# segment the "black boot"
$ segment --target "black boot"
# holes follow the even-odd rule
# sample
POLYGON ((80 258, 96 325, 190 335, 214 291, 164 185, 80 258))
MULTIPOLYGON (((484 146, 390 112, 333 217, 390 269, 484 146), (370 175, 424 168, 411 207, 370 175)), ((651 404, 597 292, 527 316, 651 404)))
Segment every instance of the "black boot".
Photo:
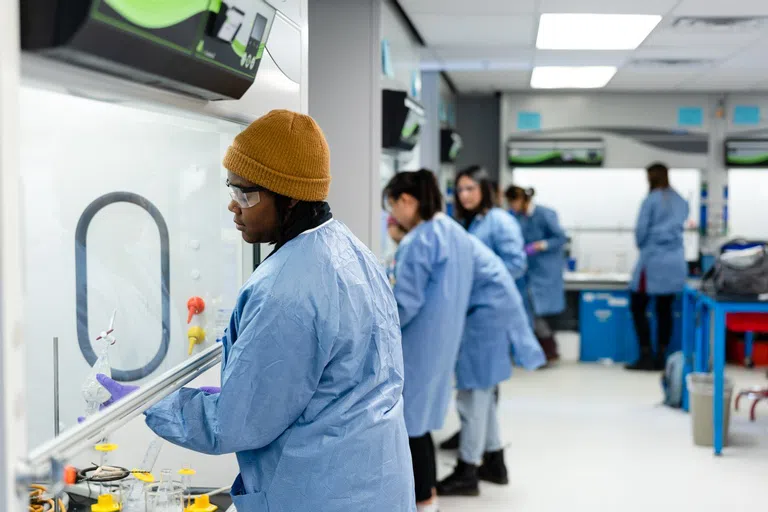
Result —
POLYGON ((483 463, 477 472, 480 480, 500 485, 506 485, 509 483, 507 469, 505 463, 503 450, 492 452, 486 452, 483 457, 483 463))
POLYGON ((651 352, 650 347, 641 347, 641 353, 639 359, 633 363, 625 366, 626 370, 637 371, 654 371, 656 366, 656 362, 651 352))
POLYGON ((460 441, 460 435, 461 431, 459 431, 450 438, 440 444, 439 448, 443 450, 458 450, 460 441))
POLYGON ((438 496, 478 496, 480 493, 479 488, 478 467, 474 465, 458 460, 458 463, 453 473, 445 479, 437 484, 437 492, 438 496))

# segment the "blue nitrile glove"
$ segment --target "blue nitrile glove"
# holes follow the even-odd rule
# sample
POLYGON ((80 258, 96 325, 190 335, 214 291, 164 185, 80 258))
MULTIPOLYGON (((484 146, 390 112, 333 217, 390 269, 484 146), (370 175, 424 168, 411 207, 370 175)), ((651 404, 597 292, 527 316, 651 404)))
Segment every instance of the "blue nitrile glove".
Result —
POLYGON ((96 378, 101 385, 110 393, 111 398, 102 404, 101 409, 103 409, 113 404, 133 392, 139 389, 139 386, 127 385, 119 383, 103 374, 97 374, 96 378))

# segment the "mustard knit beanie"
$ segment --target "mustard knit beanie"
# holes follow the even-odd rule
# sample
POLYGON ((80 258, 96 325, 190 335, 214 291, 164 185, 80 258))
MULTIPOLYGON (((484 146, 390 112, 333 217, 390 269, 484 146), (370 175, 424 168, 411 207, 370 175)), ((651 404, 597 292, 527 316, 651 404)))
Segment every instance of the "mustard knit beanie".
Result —
POLYGON ((324 201, 327 197, 331 181, 330 168, 330 154, 327 142, 319 126, 310 116, 285 110, 274 110, 253 122, 237 136, 225 155, 223 165, 231 172, 255 184, 275 193, 303 201, 324 201))

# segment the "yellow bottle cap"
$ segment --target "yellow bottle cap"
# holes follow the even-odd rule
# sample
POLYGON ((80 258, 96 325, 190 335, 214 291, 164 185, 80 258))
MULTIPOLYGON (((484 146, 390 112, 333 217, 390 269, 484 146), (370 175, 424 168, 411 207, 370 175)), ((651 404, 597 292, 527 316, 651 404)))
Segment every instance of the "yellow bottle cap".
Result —
POLYGON ((184 468, 178 471, 179 474, 185 476, 191 476, 196 475, 196 471, 190 468, 184 468))
POLYGON ((102 452, 104 453, 108 452, 112 452, 118 449, 118 445, 116 444, 112 444, 107 443, 103 444, 99 444, 94 447, 96 451, 102 452))
POLYGON ((145 483, 153 483, 155 480, 154 476, 150 472, 146 472, 138 470, 132 470, 132 475, 138 480, 145 483))
POLYGON ((109 494, 105 495, 100 495, 96 504, 93 504, 91 507, 92 512, 119 512, 121 508, 119 504, 114 501, 114 497, 109 494))
POLYGON ((214 512, 219 509, 217 506, 210 503, 210 499, 208 495, 202 495, 194 499, 194 503, 188 507, 184 509, 184 512, 214 512))

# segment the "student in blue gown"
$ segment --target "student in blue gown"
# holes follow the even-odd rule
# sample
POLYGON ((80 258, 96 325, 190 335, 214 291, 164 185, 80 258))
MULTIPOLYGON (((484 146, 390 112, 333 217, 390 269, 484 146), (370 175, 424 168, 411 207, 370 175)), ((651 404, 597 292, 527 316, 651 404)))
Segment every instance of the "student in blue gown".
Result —
POLYGON ((394 292, 400 316, 405 373, 404 400, 406 427, 410 441, 417 506, 420 511, 436 511, 436 458, 431 432, 442 428, 452 393, 453 375, 468 309, 473 279, 473 241, 456 222, 442 213, 442 197, 434 174, 427 169, 414 172, 404 172, 396 174, 385 188, 383 198, 393 217, 408 232, 401 242, 396 257, 394 292))
POLYGON ((688 273, 683 240, 684 226, 689 214, 688 202, 670 186, 667 166, 656 162, 647 168, 647 173, 650 191, 641 206, 635 230, 636 243, 639 250, 639 259, 635 267, 631 284, 631 308, 640 351, 639 359, 626 367, 630 370, 663 370, 666 362, 666 351, 671 339, 673 326, 673 304, 676 294, 682 293, 688 273), (649 321, 646 311, 651 298, 655 299, 657 330, 657 352, 653 353, 649 321))
MULTIPOLYGON (((236 137, 225 158, 234 224, 247 244, 272 243, 275 249, 242 286, 224 339, 220 389, 180 389, 146 411, 146 423, 158 436, 187 449, 214 455, 235 453, 241 470, 230 491, 240 512, 284 512, 415 511, 415 502, 408 439, 404 421, 402 392, 404 373, 397 305, 383 269, 375 257, 341 222, 334 220, 326 200, 331 180, 329 150, 321 130, 309 116, 287 111, 274 111, 256 121, 236 137)), ((100 382, 110 391, 112 403, 135 389, 100 375, 100 382)))
POLYGON ((567 237, 560 224, 557 213, 553 209, 533 203, 534 190, 512 185, 507 190, 505 194, 510 208, 520 224, 525 242, 525 251, 528 257, 528 268, 523 281, 523 294, 532 317, 534 329, 549 362, 559 359, 556 341, 550 323, 552 317, 563 312, 565 308, 565 291, 564 282, 565 260, 564 247, 567 242, 567 237))

